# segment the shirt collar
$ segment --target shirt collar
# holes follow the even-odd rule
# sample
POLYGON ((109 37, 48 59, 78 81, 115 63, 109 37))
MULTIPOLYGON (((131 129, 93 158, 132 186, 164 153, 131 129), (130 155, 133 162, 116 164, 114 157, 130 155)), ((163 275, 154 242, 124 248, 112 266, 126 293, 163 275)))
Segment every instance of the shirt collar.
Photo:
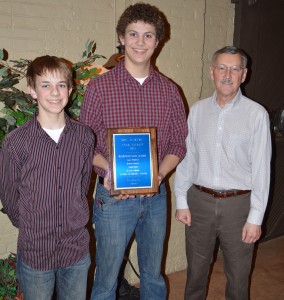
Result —
MULTIPOLYGON (((229 109, 229 108, 233 108, 240 102, 242 95, 242 91, 241 93, 240 87, 236 95, 230 102, 226 104, 224 108, 229 109)), ((214 106, 219 108, 220 109, 221 109, 219 105, 217 104, 216 95, 217 94, 216 91, 215 91, 212 97, 212 103, 214 106)))
MULTIPOLYGON (((137 81, 127 70, 125 67, 124 60, 123 58, 118 64, 115 69, 116 69, 118 78, 122 81, 133 80, 137 81)), ((153 79, 154 78, 158 78, 158 77, 152 65, 150 65, 149 74, 144 83, 148 82, 148 81, 153 79)))
MULTIPOLYGON (((34 114, 31 120, 32 124, 31 129, 31 134, 34 135, 39 136, 45 133, 45 132, 40 124, 37 119, 38 111, 38 109, 34 114)), ((74 125, 70 118, 68 117, 66 113, 65 114, 65 126, 63 132, 64 134, 68 132, 69 131, 74 129, 74 125)))

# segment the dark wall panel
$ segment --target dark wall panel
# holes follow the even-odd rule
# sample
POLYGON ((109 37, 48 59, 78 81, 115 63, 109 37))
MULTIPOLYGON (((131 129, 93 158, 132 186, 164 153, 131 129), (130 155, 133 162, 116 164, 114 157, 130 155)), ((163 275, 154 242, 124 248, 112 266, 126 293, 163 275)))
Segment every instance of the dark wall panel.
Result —
MULTIPOLYGON (((238 46, 244 49, 250 57, 249 68, 251 70, 243 90, 246 95, 265 106, 273 118, 273 112, 279 108, 284 108, 284 0, 231 0, 236 3, 235 18, 235 22, 234 45, 238 46)), ((279 236, 284 234, 284 134, 277 137, 272 131, 273 141, 273 151, 271 177, 271 185, 268 206, 263 225, 263 235, 261 241, 265 241, 279 236)))
POLYGON ((284 106, 284 0, 257 0, 254 5, 249 5, 247 0, 240 0, 236 5, 235 34, 235 44, 245 50, 251 58, 250 65, 251 71, 248 82, 245 85, 244 91, 247 96, 259 102, 271 110, 284 106))

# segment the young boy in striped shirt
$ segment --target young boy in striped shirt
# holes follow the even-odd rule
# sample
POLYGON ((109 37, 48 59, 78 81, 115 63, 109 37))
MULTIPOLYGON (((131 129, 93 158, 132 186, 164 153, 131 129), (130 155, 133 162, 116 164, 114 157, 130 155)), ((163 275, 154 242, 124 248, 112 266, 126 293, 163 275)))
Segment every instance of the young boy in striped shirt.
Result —
POLYGON ((87 126, 70 119, 64 111, 66 105, 72 89, 72 71, 64 59, 46 55, 35 59, 28 67, 27 72, 28 90, 32 97, 37 100, 38 109, 33 118, 7 135, 3 143, 0 153, 0 196, 3 206, 11 221, 19 230, 17 253, 17 276, 21 290, 26 300, 44 300, 51 299, 56 285, 57 299, 68 299, 85 300, 86 294, 87 275, 90 263, 89 248, 89 235, 86 225, 89 219, 89 210, 86 196, 89 186, 94 145, 94 136, 91 130, 87 126))

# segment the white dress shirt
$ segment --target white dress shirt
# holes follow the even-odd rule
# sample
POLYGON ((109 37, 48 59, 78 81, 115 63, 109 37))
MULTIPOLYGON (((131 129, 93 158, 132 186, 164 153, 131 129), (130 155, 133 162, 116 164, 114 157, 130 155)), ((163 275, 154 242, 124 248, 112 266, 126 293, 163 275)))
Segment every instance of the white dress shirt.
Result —
POLYGON ((186 140, 187 148, 187 153, 184 159, 177 167, 174 185, 176 197, 177 209, 183 209, 188 208, 187 199, 187 190, 194 184, 217 190, 228 190, 232 189, 251 190, 251 206, 247 221, 253 224, 261 225, 263 219, 267 203, 269 191, 270 177, 271 144, 270 125, 268 114, 264 108, 259 104, 242 95, 240 89, 235 98, 222 109, 216 102, 216 91, 212 97, 197 102, 191 107, 188 122, 189 133, 186 140))

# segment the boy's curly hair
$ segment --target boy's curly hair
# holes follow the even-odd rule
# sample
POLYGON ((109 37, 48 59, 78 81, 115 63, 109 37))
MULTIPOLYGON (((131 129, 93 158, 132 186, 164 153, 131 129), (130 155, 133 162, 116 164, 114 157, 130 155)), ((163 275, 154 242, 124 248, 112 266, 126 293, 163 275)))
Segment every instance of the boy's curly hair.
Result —
POLYGON ((142 21, 149 24, 153 25, 155 28, 158 41, 163 40, 165 33, 165 25, 164 21, 163 16, 160 10, 155 6, 141 2, 135 4, 128 7, 121 16, 118 22, 116 29, 118 36, 124 36, 125 34, 126 27, 130 24, 138 21, 142 21))

